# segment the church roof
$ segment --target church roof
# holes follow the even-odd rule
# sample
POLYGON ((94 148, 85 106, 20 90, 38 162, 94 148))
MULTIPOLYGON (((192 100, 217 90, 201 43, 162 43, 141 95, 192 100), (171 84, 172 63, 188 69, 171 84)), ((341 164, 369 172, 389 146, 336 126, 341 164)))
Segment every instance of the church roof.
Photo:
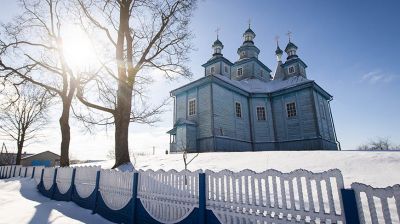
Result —
POLYGON ((297 49, 298 48, 294 43, 290 42, 289 42, 286 47, 285 50, 286 51, 288 51, 288 49, 293 48, 297 49))
POLYGON ((301 76, 294 76, 284 80, 274 80, 267 82, 254 78, 249 78, 238 81, 239 80, 233 80, 221 75, 214 75, 218 78, 247 92, 252 93, 269 93, 288 88, 296 86, 302 84, 310 82, 314 82, 311 80, 309 80, 301 76))
POLYGON ((222 42, 218 39, 213 43, 213 46, 217 46, 218 45, 223 46, 222 42))
POLYGON ((245 32, 244 34, 249 33, 253 33, 251 34, 255 35, 254 31, 249 27, 245 32))
POLYGON ((276 55, 281 54, 284 52, 279 48, 281 47, 277 46, 277 48, 275 52, 276 55))

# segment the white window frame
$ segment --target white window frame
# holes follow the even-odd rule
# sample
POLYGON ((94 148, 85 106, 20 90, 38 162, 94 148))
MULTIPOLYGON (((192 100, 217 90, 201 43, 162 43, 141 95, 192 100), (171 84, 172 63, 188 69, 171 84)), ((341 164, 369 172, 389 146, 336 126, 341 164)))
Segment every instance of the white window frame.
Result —
POLYGON ((241 67, 237 69, 237 73, 238 77, 244 76, 243 75, 243 68, 241 67), (239 71, 240 71, 240 72, 239 73, 239 71))
POLYGON ((215 73, 215 67, 213 65, 210 69, 210 73, 213 74, 215 73))
POLYGON ((289 118, 296 117, 297 115, 297 106, 295 102, 293 101, 294 102, 290 102, 286 103, 286 108, 285 108, 287 113, 287 117, 289 118), (290 105, 293 104, 294 106, 293 108, 289 108, 288 105, 290 105))
POLYGON ((288 69, 288 73, 291 74, 295 73, 295 67, 294 66, 290 66, 288 69), (292 73, 291 70, 291 69, 293 69, 292 73))
POLYGON ((197 111, 196 98, 191 98, 193 99, 189 99, 188 102, 188 116, 195 116, 197 111), (190 108, 191 102, 195 102, 194 103, 193 113, 191 113, 191 106, 190 108))
POLYGON ((256 112, 257 120, 260 121, 266 121, 266 110, 265 106, 257 106, 256 108, 256 112), (261 109, 264 109, 260 111, 263 111, 263 114, 259 114, 259 109, 263 108, 261 109), (262 115, 263 120, 262 118, 261 120, 259 115, 262 115))
POLYGON ((234 106, 235 112, 235 117, 238 118, 242 118, 242 110, 241 103, 239 101, 235 101, 235 108, 234 106), (237 109, 237 105, 239 105, 239 110, 237 109))

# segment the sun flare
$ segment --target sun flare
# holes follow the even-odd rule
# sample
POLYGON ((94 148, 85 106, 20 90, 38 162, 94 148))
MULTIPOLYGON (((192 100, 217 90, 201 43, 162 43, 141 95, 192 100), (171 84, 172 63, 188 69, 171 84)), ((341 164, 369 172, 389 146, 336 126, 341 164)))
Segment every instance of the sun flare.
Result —
POLYGON ((96 58, 96 54, 91 42, 89 38, 81 28, 74 26, 70 26, 66 29, 67 31, 63 37, 63 41, 64 55, 66 59, 69 66, 74 70, 84 70, 89 68, 97 62, 96 58))

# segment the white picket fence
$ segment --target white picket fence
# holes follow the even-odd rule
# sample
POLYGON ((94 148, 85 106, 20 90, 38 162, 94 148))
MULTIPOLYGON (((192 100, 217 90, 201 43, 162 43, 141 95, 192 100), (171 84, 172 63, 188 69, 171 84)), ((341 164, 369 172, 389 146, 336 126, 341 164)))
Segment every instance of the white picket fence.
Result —
POLYGON ((31 178, 33 173, 34 167, 32 166, 30 166, 26 168, 26 177, 27 177, 31 178))
POLYGON ((199 204, 199 176, 200 170, 192 172, 188 171, 183 171, 179 172, 175 170, 166 171, 162 170, 155 171, 151 170, 144 171, 140 170, 138 189, 138 197, 146 210, 152 218, 162 223, 176 223, 186 218, 199 204))
POLYGON ((19 174, 19 177, 25 177, 26 172, 27 168, 28 167, 21 167, 21 170, 19 174))
POLYGON ((67 193, 68 191, 71 187, 73 171, 73 168, 69 167, 59 167, 61 168, 57 168, 57 172, 56 179, 57 187, 60 193, 63 194, 67 193))
POLYGON ((368 185, 360 183, 354 183, 350 186, 355 192, 360 220, 361 223, 368 223, 377 224, 383 223, 387 224, 394 223, 400 223, 400 185, 396 185, 392 187, 382 188, 374 188, 368 185))
POLYGON ((336 169, 321 173, 314 173, 304 170, 298 170, 288 173, 282 173, 276 170, 270 170, 260 173, 256 173, 250 170, 246 170, 236 173, 226 170, 221 171, 216 173, 208 170, 206 172, 206 188, 207 208, 213 211, 217 216, 221 223, 263 223, 314 222, 316 221, 324 223, 344 223, 344 218, 342 204, 339 191, 343 188, 343 179, 340 171, 336 169))
POLYGON ((87 166, 83 167, 76 167, 74 185, 75 183, 75 188, 78 194, 81 198, 86 198, 90 196, 93 192, 94 191, 96 186, 96 182, 97 172, 101 169, 100 166, 87 166))
MULTIPOLYGON (((248 169, 237 173, 227 170, 216 172, 205 170, 205 196, 206 208, 212 211, 221 223, 345 223, 344 208, 340 190, 344 189, 343 178, 339 170, 335 169, 320 173, 315 173, 304 170, 296 170, 286 174, 276 170, 268 170, 259 174, 248 169)), ((137 197, 150 216, 161 223, 174 223, 184 220, 195 208, 199 208, 200 198, 199 174, 203 171, 191 171, 138 170, 137 197)), ((90 196, 96 188, 97 172, 101 171, 98 191, 107 206, 113 210, 119 210, 125 207, 132 199, 134 190, 134 173, 109 170, 102 170, 98 167, 51 168, 35 167, 34 180, 38 185, 42 177, 44 189, 48 190, 53 186, 55 170, 57 169, 56 182, 60 193, 65 194, 72 184, 73 169, 75 169, 75 188, 80 197, 85 198, 90 196)), ((400 185, 384 188, 374 188, 365 184, 354 183, 350 186, 355 193, 360 222, 365 223, 379 224, 400 223, 400 185)), ((4 177, 22 176, 32 177, 33 167, 10 166, 1 166, 0 173, 4 177)))
POLYGON ((113 170, 100 170, 100 176, 99 191, 105 203, 110 209, 115 210, 119 210, 125 207, 130 201, 132 197, 133 189, 133 172, 121 172, 113 170))

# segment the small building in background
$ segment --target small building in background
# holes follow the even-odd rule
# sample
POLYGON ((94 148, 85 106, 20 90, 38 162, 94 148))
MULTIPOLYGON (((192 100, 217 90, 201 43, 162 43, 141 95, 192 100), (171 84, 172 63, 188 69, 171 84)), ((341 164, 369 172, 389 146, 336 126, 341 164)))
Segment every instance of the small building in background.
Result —
POLYGON ((60 162, 60 156, 50 151, 45 151, 40 153, 24 157, 21 160, 21 165, 26 166, 44 166, 48 167, 53 166, 58 166, 60 162))

